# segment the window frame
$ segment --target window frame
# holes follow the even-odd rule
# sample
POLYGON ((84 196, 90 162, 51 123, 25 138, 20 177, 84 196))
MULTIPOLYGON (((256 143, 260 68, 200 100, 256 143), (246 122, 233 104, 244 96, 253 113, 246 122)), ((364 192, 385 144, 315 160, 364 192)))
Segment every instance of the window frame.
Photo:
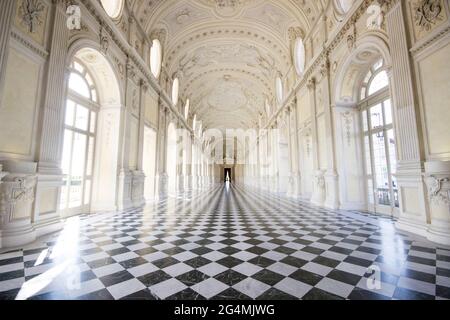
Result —
MULTIPOLYGON (((395 120, 392 99, 390 92, 390 82, 386 87, 379 90, 371 95, 367 95, 357 103, 360 117, 360 122, 362 137, 362 141, 364 176, 365 189, 367 205, 369 210, 375 213, 379 212, 392 215, 399 211, 399 200, 398 195, 399 191, 398 184, 395 190, 393 186, 394 176, 390 154, 390 146, 388 132, 393 129, 395 138, 395 120), (375 161, 373 136, 379 133, 383 133, 384 145, 384 153, 386 157, 386 162, 388 173, 388 179, 390 199, 391 204, 387 205, 378 203, 378 199, 376 196, 377 188, 375 161), (377 105, 381 105, 382 111, 382 125, 377 127, 372 128, 370 110, 377 105), (386 124, 386 118, 385 103, 390 100, 392 119, 391 124, 386 124), (368 174, 368 165, 366 157, 367 154, 370 154, 370 174, 368 174), (373 194, 369 195, 369 181, 372 180, 372 188, 373 194), (370 150, 366 150, 365 140, 368 136, 369 146, 370 150), (366 114, 367 131, 364 127, 364 111, 366 114), (371 196, 373 203, 369 203, 369 196, 371 196)), ((366 94, 372 80, 381 72, 386 71, 384 64, 374 71, 375 62, 366 74, 365 80, 370 71, 372 74, 370 79, 361 85, 361 90, 366 87, 366 94)), ((395 152, 398 156, 398 145, 396 142, 395 147, 395 152)))
MULTIPOLYGON (((68 131, 72 132, 72 138, 70 154, 69 172, 67 175, 67 179, 63 187, 67 187, 64 207, 61 201, 62 195, 59 199, 59 210, 63 211, 66 216, 76 215, 81 213, 85 210, 89 210, 92 200, 92 189, 94 177, 94 172, 95 156, 97 144, 98 116, 100 108, 100 104, 99 100, 95 101, 90 98, 86 98, 70 88, 67 83, 67 92, 64 116, 64 132, 68 131), (70 183, 71 171, 73 159, 75 134, 86 136, 83 174, 82 179, 81 204, 76 207, 70 207, 70 183), (76 117, 77 108, 80 106, 88 110, 88 118, 86 131, 77 127, 74 119, 73 125, 66 124, 66 120, 67 106, 70 100, 75 104, 74 117, 76 117), (90 139, 93 139, 91 164, 88 163, 89 157, 90 139), (86 195, 86 181, 90 181, 90 187, 89 194, 86 195), (95 122, 93 131, 91 130, 93 121, 95 122), (87 172, 90 165, 90 174, 87 172), (92 118, 95 113, 95 119, 92 118), (86 199, 87 195, 89 199, 86 199)), ((98 92, 96 83, 94 78, 84 64, 79 59, 74 59, 69 68, 69 74, 75 73, 82 76, 84 80, 87 73, 92 80, 93 85, 89 87, 96 91, 97 99, 100 99, 98 92), (85 71, 81 72, 74 67, 75 63, 79 64, 85 71)))

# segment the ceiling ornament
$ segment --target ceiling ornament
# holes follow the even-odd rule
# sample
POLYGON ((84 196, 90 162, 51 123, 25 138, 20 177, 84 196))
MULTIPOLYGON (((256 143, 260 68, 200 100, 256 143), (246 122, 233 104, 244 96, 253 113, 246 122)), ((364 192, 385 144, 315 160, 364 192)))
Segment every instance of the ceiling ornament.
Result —
POLYGON ((305 33, 301 27, 290 27, 288 30, 289 40, 293 41, 297 39, 298 38, 304 39, 305 35, 305 33))
POLYGON ((186 54, 180 59, 178 69, 189 76, 193 73, 189 73, 192 69, 222 64, 233 63, 244 64, 249 67, 262 68, 264 74, 269 78, 276 65, 275 58, 268 54, 263 54, 260 49, 253 45, 243 44, 220 44, 222 45, 210 46, 203 46, 194 51, 194 53, 190 55, 186 54))
POLYGON ((217 14, 224 17, 231 17, 237 15, 245 5, 249 3, 255 1, 253 0, 199 0, 202 2, 210 6, 213 6, 217 14))
POLYGON ((150 33, 150 37, 153 41, 153 39, 158 39, 162 45, 163 44, 164 44, 167 37, 167 31, 161 28, 159 29, 155 29, 150 33))

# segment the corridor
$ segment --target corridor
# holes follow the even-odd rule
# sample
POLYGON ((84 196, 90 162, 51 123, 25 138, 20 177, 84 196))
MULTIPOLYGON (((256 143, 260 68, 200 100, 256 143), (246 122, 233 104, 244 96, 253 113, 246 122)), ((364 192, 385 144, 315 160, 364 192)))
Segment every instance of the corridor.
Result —
POLYGON ((326 210, 295 200, 236 185, 225 184, 164 199, 141 209, 128 210, 123 212, 76 216, 67 220, 64 229, 20 250, 11 250, 0 254, 0 299, 266 299, 431 299, 450 298, 450 249, 396 230, 391 219, 354 212, 326 210))

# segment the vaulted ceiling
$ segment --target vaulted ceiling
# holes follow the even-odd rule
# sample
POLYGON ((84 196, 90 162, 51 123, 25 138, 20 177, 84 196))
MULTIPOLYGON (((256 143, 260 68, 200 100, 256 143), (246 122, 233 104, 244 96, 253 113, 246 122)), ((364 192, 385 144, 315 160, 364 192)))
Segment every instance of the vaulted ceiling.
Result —
POLYGON ((197 114, 198 119, 202 121, 204 128, 251 128, 257 125, 260 114, 265 113, 265 100, 274 101, 275 79, 278 73, 285 74, 292 66, 289 32, 291 28, 300 28, 305 34, 315 24, 327 0, 161 0, 128 0, 136 18, 150 37, 157 37, 163 42, 163 65, 171 77, 180 77, 180 96, 184 99, 189 98, 191 103, 191 114, 197 114))

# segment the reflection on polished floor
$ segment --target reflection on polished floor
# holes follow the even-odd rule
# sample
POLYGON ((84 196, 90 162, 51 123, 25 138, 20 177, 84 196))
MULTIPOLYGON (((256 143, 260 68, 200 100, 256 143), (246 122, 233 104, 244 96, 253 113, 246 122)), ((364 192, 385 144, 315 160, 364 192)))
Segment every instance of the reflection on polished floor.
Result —
POLYGON ((427 240, 396 231, 392 220, 361 213, 325 210, 294 200, 235 185, 216 185, 209 193, 204 190, 186 193, 181 197, 165 199, 141 209, 79 217, 67 220, 64 230, 23 249, 0 254, 0 299, 435 299, 450 298, 450 249, 435 245, 427 240))

